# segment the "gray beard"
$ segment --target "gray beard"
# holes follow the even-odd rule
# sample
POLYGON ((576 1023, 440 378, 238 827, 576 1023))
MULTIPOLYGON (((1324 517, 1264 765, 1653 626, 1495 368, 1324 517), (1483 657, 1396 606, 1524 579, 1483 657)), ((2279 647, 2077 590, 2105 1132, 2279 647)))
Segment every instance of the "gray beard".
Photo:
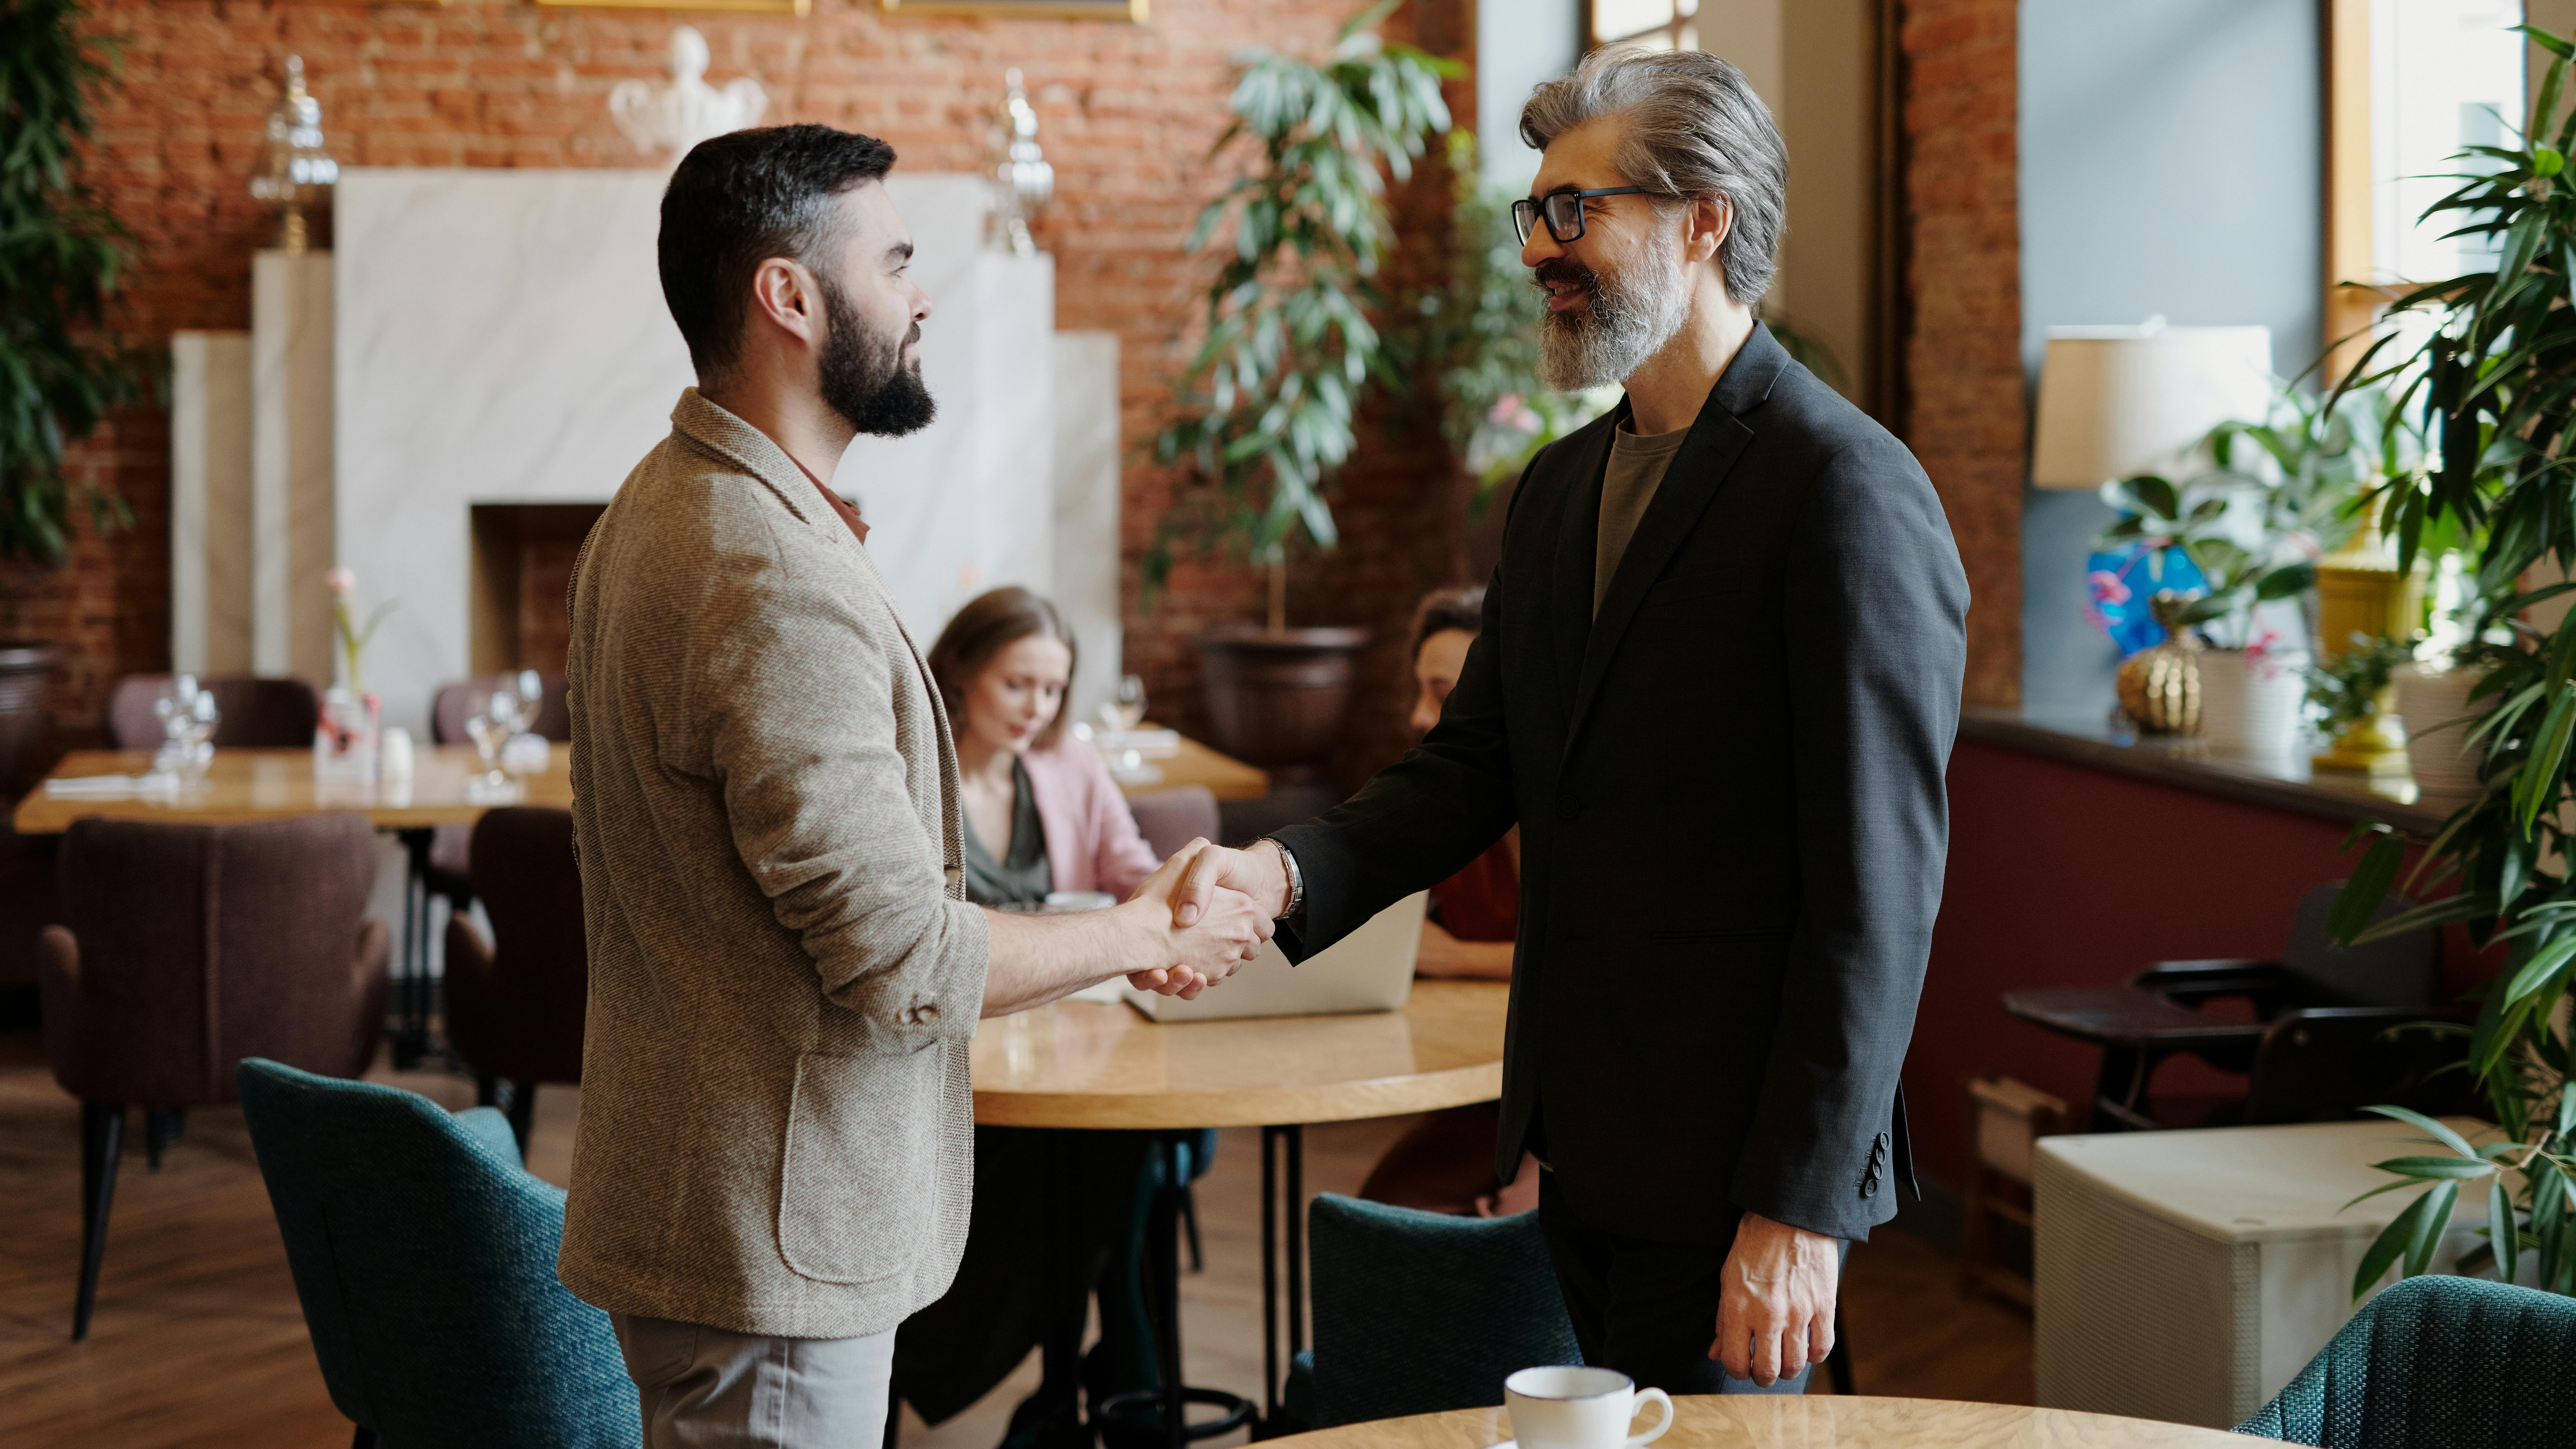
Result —
POLYGON ((1691 293, 1681 258, 1673 247, 1655 244, 1637 267, 1638 276, 1595 270, 1596 289, 1587 307, 1577 312, 1543 314, 1540 361, 1546 382, 1557 391, 1573 392, 1626 380, 1670 341, 1688 320, 1691 293))

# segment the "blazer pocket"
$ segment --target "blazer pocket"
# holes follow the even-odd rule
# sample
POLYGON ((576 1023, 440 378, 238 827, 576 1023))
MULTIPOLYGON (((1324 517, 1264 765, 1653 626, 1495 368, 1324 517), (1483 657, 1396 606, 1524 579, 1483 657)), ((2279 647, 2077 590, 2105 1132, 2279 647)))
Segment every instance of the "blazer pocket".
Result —
POLYGON ((777 1215, 778 1246, 785 1265, 801 1276, 824 1282, 851 1284, 876 1281, 908 1270, 927 1243, 938 1200, 945 1052, 930 1051, 905 1054, 799 1055, 786 1131, 777 1215))

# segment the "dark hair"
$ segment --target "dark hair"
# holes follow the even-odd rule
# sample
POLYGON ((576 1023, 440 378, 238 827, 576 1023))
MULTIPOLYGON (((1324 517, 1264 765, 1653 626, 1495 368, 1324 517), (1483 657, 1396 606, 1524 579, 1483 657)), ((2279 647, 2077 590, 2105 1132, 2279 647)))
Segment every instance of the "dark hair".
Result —
MULTIPOLYGON (((963 606, 941 631, 928 656, 928 668, 937 683, 950 718, 952 735, 963 728, 964 690, 1002 649, 1033 635, 1044 634, 1062 643, 1068 652, 1068 679, 1078 660, 1078 645, 1051 601, 1025 587, 1009 586, 985 592, 963 606)), ((1035 744, 1051 748, 1060 738, 1067 719, 1063 705, 1037 734, 1035 744)))
POLYGON ((1481 632, 1485 588, 1478 586, 1441 589, 1425 595, 1414 612, 1407 655, 1408 662, 1418 662, 1422 648, 1432 635, 1458 629, 1475 636, 1481 632))
POLYGON ((897 157, 884 141, 813 123, 733 132, 702 141, 684 157, 671 177, 661 204, 657 261, 664 297, 702 382, 719 375, 735 362, 749 308, 753 275, 763 260, 793 258, 823 274, 816 261, 837 230, 831 201, 855 186, 886 177, 897 157))

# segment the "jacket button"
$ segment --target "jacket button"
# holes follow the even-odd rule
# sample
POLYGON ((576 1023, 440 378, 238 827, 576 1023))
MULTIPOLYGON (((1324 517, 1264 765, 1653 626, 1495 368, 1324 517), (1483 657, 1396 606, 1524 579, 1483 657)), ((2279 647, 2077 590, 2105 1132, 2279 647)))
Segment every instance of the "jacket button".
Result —
POLYGON ((1889 1132, 1883 1131, 1877 1135, 1876 1141, 1879 1147, 1884 1148, 1889 1145, 1891 1138, 1889 1132))
POLYGON ((911 1014, 915 1024, 928 1025, 936 1022, 940 1015, 939 1009, 934 1005, 925 1004, 914 1008, 911 1014))
POLYGON ((1865 1178, 1861 1186, 1861 1193, 1865 1198, 1874 1197, 1879 1185, 1879 1180, 1875 1174, 1865 1178))
POLYGON ((1562 817, 1569 820, 1577 818, 1580 814, 1582 806, 1580 799, 1569 794, 1561 802, 1560 810, 1562 817))

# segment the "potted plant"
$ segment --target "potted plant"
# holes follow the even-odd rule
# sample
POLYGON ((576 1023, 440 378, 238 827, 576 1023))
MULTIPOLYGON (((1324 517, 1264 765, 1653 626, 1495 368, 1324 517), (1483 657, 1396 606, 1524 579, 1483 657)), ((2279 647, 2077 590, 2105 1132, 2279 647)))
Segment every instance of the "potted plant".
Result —
POLYGON ((1255 763, 1295 767, 1329 753, 1347 712, 1354 652, 1367 640, 1365 629, 1289 627, 1285 573, 1292 551, 1329 551, 1339 541, 1327 489, 1354 447, 1356 408, 1368 388, 1401 383, 1390 342, 1370 316, 1384 300, 1374 279, 1390 233, 1382 172, 1405 179, 1429 136, 1450 126, 1439 85, 1459 67, 1412 47, 1384 43, 1374 30, 1401 0, 1381 0, 1342 26, 1330 58, 1320 64, 1257 48, 1237 53, 1231 122, 1214 149, 1221 156, 1248 141, 1252 162, 1200 215, 1187 245, 1206 249, 1231 222, 1224 259, 1204 298, 1205 336, 1180 384, 1176 415, 1155 442, 1158 461, 1185 469, 1192 483, 1144 563, 1148 598, 1165 584, 1177 546, 1243 556, 1267 571, 1266 623, 1222 626, 1200 636, 1208 710, 1220 746, 1255 763))
POLYGON ((2485 1198, 2488 1242, 2459 1267, 2563 1294, 2576 1292, 2576 1092, 2570 1092, 2569 990, 2576 982, 2576 884, 2568 869, 2576 748, 2576 628, 2532 616, 2533 607, 2576 588, 2562 580, 2576 564, 2576 519, 2567 508, 2571 392, 2576 392, 2576 314, 2562 304, 2576 273, 2576 207, 2571 207, 2566 155, 2576 140, 2576 117, 2561 104, 2572 47, 2561 37, 2525 29, 2553 57, 2523 136, 2508 145, 2469 147, 2480 170, 2431 210, 2497 247, 2492 268, 2407 290, 2391 308, 2429 326, 2384 328, 2354 369, 2353 381, 2393 385, 2402 407, 2422 407, 2432 465, 2423 476, 2392 479, 2383 492, 2405 562, 2447 528, 2471 542, 2479 609, 2462 652, 2483 674, 2470 693, 2477 792, 2425 843, 2379 826, 2328 924, 2349 942, 2459 922, 2479 948, 2503 944, 2504 969, 2478 992, 2474 1023, 2427 1026, 2465 1036, 2469 1063, 2498 1131, 2484 1143, 2400 1107, 2372 1109, 2417 1128, 2420 1147, 2377 1164, 2392 1177, 2379 1191, 2426 1188, 2377 1238, 2360 1263, 2352 1291, 2363 1295, 2393 1266, 2405 1277, 2428 1271, 2463 1191, 2485 1198), (2370 923, 2415 844, 2423 851, 2412 881, 2455 879, 2458 894, 2370 923))
MULTIPOLYGON (((102 530, 130 521, 121 501, 101 488, 72 480, 62 468, 65 446, 93 432, 113 408, 137 398, 143 373, 137 357, 105 331, 106 312, 130 257, 130 234, 82 180, 80 147, 95 131, 86 91, 109 78, 102 44, 78 33, 82 10, 75 0, 0 0, 0 193, 0 428, 0 560, 62 564, 76 501, 102 530)), ((43 733, 42 686, 56 659, 50 644, 13 638, 0 641, 0 784, 14 797, 27 786, 43 733)))
POLYGON ((2365 397, 2319 402, 2284 386, 2265 420, 2222 422, 2198 446, 2209 465, 2180 482, 2149 474, 2104 485, 2103 498, 2123 515, 2096 540, 2095 548, 2148 565, 2140 578, 2161 572, 2184 584, 2158 619, 2197 633, 2201 646, 2193 656, 2200 731, 2214 749, 2276 758, 2289 754, 2297 743, 2306 693, 2310 629, 2303 603, 2314 583, 2323 540, 2350 529, 2349 515, 2364 487, 2380 434, 2358 420, 2371 404, 2365 397))

